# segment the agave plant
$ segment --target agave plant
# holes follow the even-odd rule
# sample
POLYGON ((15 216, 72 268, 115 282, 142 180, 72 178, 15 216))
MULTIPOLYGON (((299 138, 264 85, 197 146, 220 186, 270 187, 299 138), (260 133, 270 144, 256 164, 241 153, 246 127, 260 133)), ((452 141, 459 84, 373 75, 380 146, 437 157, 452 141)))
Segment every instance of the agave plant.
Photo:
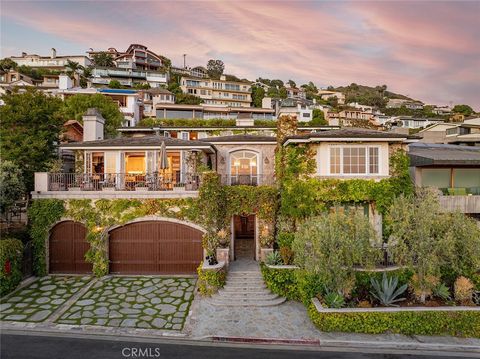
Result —
POLYGON ((340 293, 336 292, 329 291, 327 290, 325 295, 323 297, 323 301, 325 305, 329 308, 335 308, 337 309, 343 307, 345 304, 345 300, 343 296, 340 293))
POLYGON ((381 283, 374 278, 371 278, 371 284, 374 290, 370 292, 382 305, 387 306, 399 306, 393 303, 399 302, 405 300, 405 298, 397 298, 407 290, 407 284, 400 286, 402 287, 397 288, 398 284, 398 277, 392 277, 388 278, 384 272, 381 283))
POLYGON ((270 265, 280 265, 283 263, 282 258, 279 252, 277 251, 273 251, 275 252, 272 252, 266 256, 266 263, 270 265))
POLYGON ((440 283, 434 287, 432 291, 434 296, 435 296, 445 301, 450 300, 451 300, 449 288, 443 283, 440 283))

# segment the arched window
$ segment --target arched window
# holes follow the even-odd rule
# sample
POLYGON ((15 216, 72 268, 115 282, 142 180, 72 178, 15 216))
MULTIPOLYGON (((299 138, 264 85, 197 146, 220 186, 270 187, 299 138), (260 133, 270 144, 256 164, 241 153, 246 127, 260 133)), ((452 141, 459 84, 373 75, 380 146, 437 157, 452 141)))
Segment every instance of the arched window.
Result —
POLYGON ((241 150, 231 153, 230 158, 230 184, 234 185, 238 184, 247 185, 258 185, 258 154, 254 152, 241 150))

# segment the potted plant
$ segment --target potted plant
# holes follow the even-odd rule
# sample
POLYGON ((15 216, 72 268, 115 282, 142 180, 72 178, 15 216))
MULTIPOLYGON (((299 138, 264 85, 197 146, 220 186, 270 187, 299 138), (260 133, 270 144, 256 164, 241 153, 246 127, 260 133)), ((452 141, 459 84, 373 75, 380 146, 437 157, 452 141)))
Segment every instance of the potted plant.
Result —
POLYGON ((229 246, 230 242, 229 237, 229 231, 225 229, 222 229, 217 232, 217 238, 218 246, 216 249, 216 256, 218 260, 224 261, 228 266, 229 260, 229 254, 230 250, 229 246))

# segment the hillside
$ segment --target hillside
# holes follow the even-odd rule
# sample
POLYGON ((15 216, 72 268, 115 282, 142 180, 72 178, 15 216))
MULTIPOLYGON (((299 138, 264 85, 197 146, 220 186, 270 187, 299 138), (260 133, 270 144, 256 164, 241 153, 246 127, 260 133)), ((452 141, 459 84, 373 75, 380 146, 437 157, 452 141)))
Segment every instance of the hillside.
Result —
POLYGON ((376 106, 381 108, 385 107, 385 106, 388 101, 387 99, 400 99, 413 100, 413 99, 404 95, 395 93, 387 90, 387 85, 372 87, 353 83, 348 86, 344 86, 338 87, 333 90, 338 91, 345 93, 346 103, 353 102, 357 102, 364 105, 376 106))

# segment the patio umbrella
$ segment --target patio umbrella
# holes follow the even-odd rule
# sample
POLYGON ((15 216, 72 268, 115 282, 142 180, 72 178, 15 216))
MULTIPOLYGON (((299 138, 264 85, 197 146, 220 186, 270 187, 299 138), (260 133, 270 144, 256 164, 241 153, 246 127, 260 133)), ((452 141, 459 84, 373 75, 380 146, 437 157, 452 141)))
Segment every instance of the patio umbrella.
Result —
POLYGON ((162 141, 159 154, 159 169, 163 169, 162 170, 169 168, 168 161, 166 147, 165 143, 166 142, 162 141))

